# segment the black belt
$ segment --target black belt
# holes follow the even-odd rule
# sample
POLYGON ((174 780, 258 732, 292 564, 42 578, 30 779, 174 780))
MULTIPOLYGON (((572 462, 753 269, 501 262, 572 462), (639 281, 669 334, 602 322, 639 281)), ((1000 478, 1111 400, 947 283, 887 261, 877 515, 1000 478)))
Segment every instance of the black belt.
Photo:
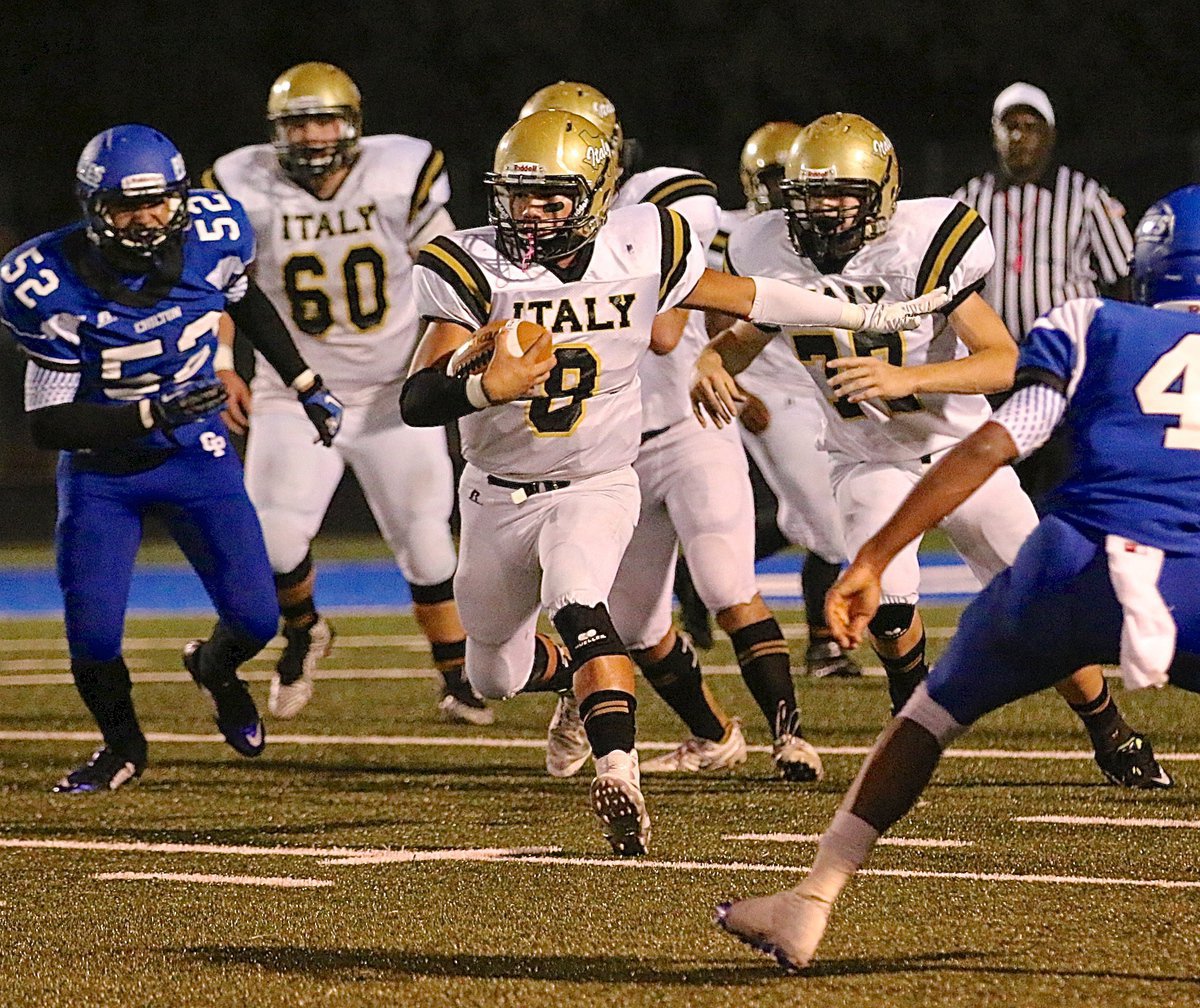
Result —
POLYGON ((529 482, 520 482, 508 480, 492 475, 487 475, 487 482, 492 485, 501 487, 515 491, 523 491, 527 497, 539 493, 562 489, 572 485, 570 480, 549 480, 529 482))
POLYGON ((670 430, 672 425, 660 428, 649 430, 642 433, 640 439, 640 443, 644 444, 653 439, 670 430))

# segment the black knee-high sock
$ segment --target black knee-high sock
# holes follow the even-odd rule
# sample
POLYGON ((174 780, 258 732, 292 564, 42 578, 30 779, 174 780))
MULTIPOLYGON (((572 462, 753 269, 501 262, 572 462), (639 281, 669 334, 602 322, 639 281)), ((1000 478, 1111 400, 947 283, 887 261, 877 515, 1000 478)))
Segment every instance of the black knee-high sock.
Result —
POLYGON ((1069 705, 1080 718, 1089 734, 1094 748, 1098 751, 1111 751, 1127 741, 1133 734, 1133 729, 1126 723, 1110 693, 1107 682, 1104 682, 1100 693, 1094 700, 1080 704, 1073 703, 1069 705))
POLYGON ((777 621, 771 617, 732 632, 730 636, 742 677, 756 702, 762 711, 774 736, 787 729, 797 705, 791 673, 789 648, 777 621))
POLYGON ((72 674, 81 697, 97 723, 107 747, 139 765, 146 765, 147 744, 137 719, 132 702, 129 670, 121 657, 105 661, 71 660, 72 674))
POLYGON ((236 678, 238 667, 259 653, 267 642, 229 626, 221 619, 216 625, 211 636, 200 648, 197 680, 207 687, 220 686, 236 678))
POLYGON ((658 694, 680 717, 695 736, 712 741, 720 741, 728 728, 721 715, 714 709, 711 695, 702 680, 700 664, 694 651, 683 634, 676 634, 676 639, 671 650, 659 661, 641 667, 646 679, 658 694))
POLYGON ((925 656, 926 636, 923 630, 921 636, 917 644, 904 655, 894 658, 886 657, 876 652, 886 673, 893 715, 897 714, 928 674, 929 669, 925 656))
POLYGON ((635 722, 636 700, 633 695, 622 690, 604 689, 591 693, 580 702, 580 713, 594 757, 599 758, 617 750, 628 752, 633 750, 635 743, 635 722))
POLYGON ((829 637, 829 633, 824 611, 825 597, 837 578, 841 569, 839 564, 831 563, 815 553, 810 552, 806 557, 801 573, 801 585, 803 594, 810 640, 829 637))
POLYGON ((539 633, 535 635, 535 650, 530 675, 521 692, 564 692, 571 689, 574 670, 566 649, 556 644, 546 635, 539 633))

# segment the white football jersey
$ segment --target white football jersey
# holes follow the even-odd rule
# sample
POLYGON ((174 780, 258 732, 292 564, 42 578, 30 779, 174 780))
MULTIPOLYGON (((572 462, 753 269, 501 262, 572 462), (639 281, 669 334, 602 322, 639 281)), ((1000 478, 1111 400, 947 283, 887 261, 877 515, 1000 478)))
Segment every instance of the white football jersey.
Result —
POLYGON ((678 304, 694 287, 705 266, 703 246, 693 240, 687 222, 673 210, 642 204, 615 210, 570 268, 555 270, 536 264, 524 271, 498 251, 494 227, 481 227, 438 238, 421 250, 413 279, 418 311, 423 318, 450 321, 473 330, 494 319, 525 318, 542 324, 553 333, 557 366, 545 384, 545 396, 487 408, 459 419, 465 459, 488 473, 517 480, 576 479, 611 471, 631 463, 637 455, 642 427, 638 367, 649 346, 653 316, 678 304))
MULTIPOLYGON (((771 341, 747 368, 737 376, 738 384, 757 396, 763 388, 777 387, 781 382, 794 383, 796 397, 817 399, 820 393, 805 376, 803 368, 789 342, 781 338, 771 341)), ((730 234, 756 215, 749 207, 735 210, 721 210, 719 228, 709 248, 709 268, 724 270, 730 234)))
POLYGON ((945 318, 959 302, 981 288, 994 259, 994 247, 987 227, 976 212, 952 199, 939 197, 899 202, 886 234, 864 244, 838 273, 822 274, 809 260, 798 255, 791 244, 783 210, 756 215, 732 231, 727 252, 727 266, 732 272, 784 279, 832 296, 861 303, 903 301, 945 285, 953 299, 944 312, 924 317, 918 329, 891 334, 812 328, 785 327, 774 342, 786 342, 819 390, 826 417, 825 447, 861 461, 892 461, 918 458, 951 447, 978 428, 991 413, 983 395, 932 393, 858 405, 835 397, 827 382, 826 361, 840 357, 876 355, 897 366, 949 361, 968 355, 945 318))
MULTIPOLYGON (((690 375, 696 359, 707 342, 703 312, 691 311, 677 348, 667 355, 645 354, 641 366, 643 429, 647 431, 666 428, 690 415, 692 411, 689 395, 690 375)), ((646 203, 662 207, 670 206, 687 220, 694 240, 707 250, 718 230, 720 210, 716 200, 716 186, 701 174, 678 168, 655 168, 632 175, 622 186, 614 203, 615 207, 646 203)))
MULTIPOLYGON (((214 183, 244 203, 259 242, 254 278, 285 321, 303 357, 345 403, 368 401, 372 390, 404 377, 415 346, 418 319, 412 298, 412 238, 449 199, 450 189, 442 153, 423 140, 402 135, 378 135, 361 138, 359 155, 337 192, 327 200, 319 199, 284 175, 270 144, 241 148, 219 158, 213 166, 214 183)), ((255 395, 288 395, 276 372, 259 358, 254 385, 255 395)))

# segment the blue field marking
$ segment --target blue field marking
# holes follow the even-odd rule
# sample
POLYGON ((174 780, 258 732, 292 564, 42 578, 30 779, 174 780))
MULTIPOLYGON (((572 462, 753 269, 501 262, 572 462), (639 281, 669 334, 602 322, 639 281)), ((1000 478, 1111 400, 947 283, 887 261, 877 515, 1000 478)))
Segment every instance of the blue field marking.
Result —
MULTIPOLYGON (((409 586, 392 563, 385 560, 362 561, 331 561, 318 564, 318 599, 323 610, 397 610, 411 606, 409 586)), ((132 581, 129 610, 134 615, 157 613, 212 613, 211 604, 200 581, 188 567, 180 565, 144 565, 137 567, 132 581)), ((46 568, 16 567, 0 569, 0 616, 53 616, 62 614, 61 598, 54 570, 46 568)), ((930 553, 921 555, 922 595, 931 600, 962 600, 974 594, 979 585, 955 553, 930 553)), ((785 605, 801 604, 799 573, 802 555, 792 553, 773 556, 757 563, 759 588, 769 601, 785 605)))

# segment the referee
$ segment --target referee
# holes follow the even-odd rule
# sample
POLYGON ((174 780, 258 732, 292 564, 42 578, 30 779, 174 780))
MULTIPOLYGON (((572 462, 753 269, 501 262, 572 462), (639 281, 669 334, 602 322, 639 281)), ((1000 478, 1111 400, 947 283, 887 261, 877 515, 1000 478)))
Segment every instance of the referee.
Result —
MULTIPOLYGON (((1002 90, 994 101, 991 124, 998 167, 970 180, 953 195, 979 213, 989 225, 996 245, 996 257, 983 294, 1020 343, 1038 316, 1072 298, 1108 295, 1123 298, 1128 295, 1128 265, 1133 243, 1124 218, 1124 208, 1094 179, 1054 160, 1055 118, 1052 105, 1044 90, 1019 81, 1002 90)), ((1056 434, 1052 441, 1016 467, 1022 485, 1040 511, 1046 495, 1062 480, 1068 464, 1068 442, 1056 434)))

